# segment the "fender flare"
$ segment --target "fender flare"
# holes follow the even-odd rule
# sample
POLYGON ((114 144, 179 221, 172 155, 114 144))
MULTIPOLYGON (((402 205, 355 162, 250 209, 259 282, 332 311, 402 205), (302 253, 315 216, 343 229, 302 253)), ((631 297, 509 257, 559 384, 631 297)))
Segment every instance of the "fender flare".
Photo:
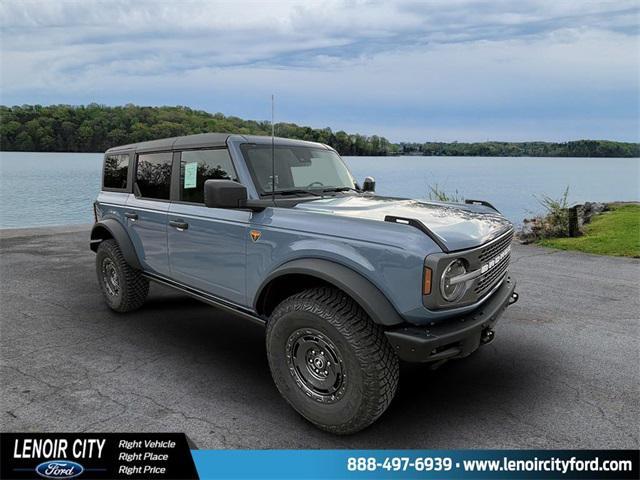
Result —
POLYGON ((139 260, 132 242, 124 226, 118 221, 112 218, 101 220, 93 225, 90 238, 90 247, 93 252, 97 251, 98 246, 104 239, 101 234, 101 230, 106 230, 117 243, 123 255, 126 262, 135 269, 142 270, 142 266, 139 260))
POLYGON ((273 280, 288 274, 302 274, 317 278, 333 285, 343 291, 359 304, 375 323, 386 326, 398 325, 405 322, 380 289, 359 273, 347 267, 329 260, 313 258, 293 260, 286 263, 277 268, 262 282, 254 298, 254 309, 258 310, 258 304, 265 289, 273 280))

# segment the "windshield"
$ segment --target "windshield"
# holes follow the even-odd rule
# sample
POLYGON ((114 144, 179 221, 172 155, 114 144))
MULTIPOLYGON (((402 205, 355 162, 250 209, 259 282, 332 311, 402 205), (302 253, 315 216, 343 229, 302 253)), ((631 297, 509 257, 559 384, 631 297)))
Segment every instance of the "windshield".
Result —
POLYGON ((338 189, 355 189, 354 180, 346 166, 335 151, 318 148, 299 146, 275 146, 275 185, 272 187, 272 146, 267 144, 243 144, 241 148, 246 162, 258 191, 261 195, 270 194, 275 186, 275 193, 309 189, 327 190, 338 189))

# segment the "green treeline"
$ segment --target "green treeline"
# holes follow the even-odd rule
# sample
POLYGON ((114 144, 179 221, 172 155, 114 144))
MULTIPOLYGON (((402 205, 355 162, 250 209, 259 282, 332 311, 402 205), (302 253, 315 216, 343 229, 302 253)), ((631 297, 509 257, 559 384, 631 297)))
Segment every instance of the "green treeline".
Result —
POLYGON ((441 143, 437 142, 417 143, 399 143, 399 150, 401 154, 409 155, 444 156, 520 156, 543 157, 640 157, 640 143, 634 143, 600 140, 579 140, 561 143, 543 142, 499 142, 493 141, 478 143, 441 143))
MULTIPOLYGON (((6 151, 93 152, 102 152, 114 146, 162 138, 209 132, 267 135, 271 134, 270 122, 246 120, 218 113, 213 114, 184 107, 145 107, 130 105, 111 107, 95 104, 84 106, 54 105, 50 106, 28 105, 10 107, 0 106, 0 149, 6 151)), ((276 136, 307 140, 329 144, 344 155, 390 155, 396 153, 397 147, 384 138, 375 135, 371 136, 333 132, 330 128, 318 129, 280 122, 276 126, 276 136)))
MULTIPOLYGON (((54 105, 49 106, 27 105, 10 107, 0 106, 0 149, 6 151, 95 152, 102 152, 113 146, 161 138, 207 132, 224 132, 244 134, 271 135, 270 122, 246 120, 217 113, 213 114, 185 107, 144 107, 132 105, 113 107, 95 104, 84 106, 54 105)), ((640 144, 593 140, 585 140, 563 143, 533 142, 513 143, 505 142, 461 143, 391 143, 383 137, 347 133, 343 131, 334 132, 329 128, 318 129, 287 123, 278 123, 275 130, 278 136, 319 142, 331 145, 342 155, 378 156, 385 155, 502 156, 640 157, 640 144)))

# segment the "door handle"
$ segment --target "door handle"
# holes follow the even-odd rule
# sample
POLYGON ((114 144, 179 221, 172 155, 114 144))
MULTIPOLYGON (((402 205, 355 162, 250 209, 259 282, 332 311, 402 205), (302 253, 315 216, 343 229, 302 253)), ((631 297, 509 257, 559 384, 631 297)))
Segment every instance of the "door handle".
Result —
POLYGON ((138 219, 138 215, 136 213, 130 212, 125 212, 124 215, 127 218, 133 221, 137 220, 138 219))
POLYGON ((179 231, 183 231, 187 229, 188 229, 188 223, 181 221, 171 221, 170 220, 169 225, 175 228, 179 231))

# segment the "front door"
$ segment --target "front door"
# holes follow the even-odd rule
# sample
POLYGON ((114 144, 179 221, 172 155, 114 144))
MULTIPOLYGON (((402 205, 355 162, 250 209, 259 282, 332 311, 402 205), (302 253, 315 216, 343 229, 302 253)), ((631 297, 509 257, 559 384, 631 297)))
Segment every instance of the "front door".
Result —
POLYGON ((134 181, 134 195, 130 195, 126 205, 125 213, 127 229, 139 259, 145 270, 165 276, 170 275, 169 261, 167 246, 167 218, 169 207, 171 179, 172 159, 171 151, 162 153, 139 154, 137 160, 134 181))
POLYGON ((178 201, 172 202, 168 214, 168 245, 171 274, 173 279, 211 294, 219 298, 242 306, 246 306, 245 278, 246 250, 251 212, 242 210, 207 208, 204 204, 204 182, 209 179, 225 179, 238 180, 227 149, 207 149, 201 150, 182 151, 180 157, 180 175, 178 201))

